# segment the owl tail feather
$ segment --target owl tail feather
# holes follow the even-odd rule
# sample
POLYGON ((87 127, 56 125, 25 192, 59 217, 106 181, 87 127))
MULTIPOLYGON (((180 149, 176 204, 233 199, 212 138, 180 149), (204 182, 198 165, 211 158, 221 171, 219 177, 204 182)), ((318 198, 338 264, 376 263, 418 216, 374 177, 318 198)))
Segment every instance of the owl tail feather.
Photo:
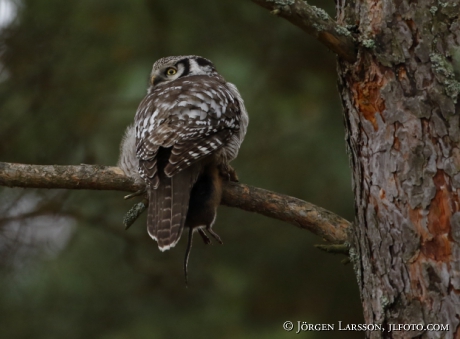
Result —
POLYGON ((185 222, 188 208, 191 186, 184 177, 187 175, 186 170, 175 177, 169 178, 165 177, 160 180, 160 185, 155 189, 149 186, 149 205, 147 225, 148 232, 151 237, 158 242, 158 246, 161 251, 167 250, 175 246, 180 239, 185 222))
POLYGON ((168 250, 176 245, 180 238, 184 227, 189 205, 190 193, 199 173, 199 166, 192 166, 183 170, 172 177, 167 177, 164 173, 164 167, 165 163, 169 157, 170 149, 164 149, 163 155, 161 151, 158 164, 159 182, 158 188, 148 187, 149 203, 147 221, 147 229, 150 236, 158 242, 159 249, 162 251, 168 250))

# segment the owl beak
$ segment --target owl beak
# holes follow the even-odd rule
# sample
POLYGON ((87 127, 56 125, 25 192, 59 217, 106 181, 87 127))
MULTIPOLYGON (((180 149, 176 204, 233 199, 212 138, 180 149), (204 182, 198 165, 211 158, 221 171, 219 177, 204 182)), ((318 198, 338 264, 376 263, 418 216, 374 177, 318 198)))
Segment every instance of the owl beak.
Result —
POLYGON ((155 80, 155 76, 152 76, 150 80, 151 80, 151 84, 153 85, 155 80))

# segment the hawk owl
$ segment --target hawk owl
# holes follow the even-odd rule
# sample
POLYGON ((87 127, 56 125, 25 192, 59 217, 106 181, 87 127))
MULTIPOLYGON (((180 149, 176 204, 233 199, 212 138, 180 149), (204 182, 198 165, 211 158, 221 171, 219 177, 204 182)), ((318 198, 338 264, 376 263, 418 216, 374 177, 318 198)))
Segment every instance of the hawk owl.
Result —
POLYGON ((185 263, 186 267, 192 239, 193 231, 197 230, 207 244, 210 241, 205 231, 221 243, 219 236, 212 229, 222 192, 222 180, 236 177, 229 163, 236 157, 247 130, 248 116, 243 100, 236 87, 224 79, 216 70, 212 62, 202 57, 201 56, 173 56, 160 59, 154 63, 146 96, 141 102, 136 113, 134 126, 129 126, 122 141, 119 165, 127 175, 139 182, 145 182, 149 200, 147 227, 149 235, 156 240, 161 251, 167 250, 175 246, 180 238, 184 227, 190 227, 188 247, 185 263))

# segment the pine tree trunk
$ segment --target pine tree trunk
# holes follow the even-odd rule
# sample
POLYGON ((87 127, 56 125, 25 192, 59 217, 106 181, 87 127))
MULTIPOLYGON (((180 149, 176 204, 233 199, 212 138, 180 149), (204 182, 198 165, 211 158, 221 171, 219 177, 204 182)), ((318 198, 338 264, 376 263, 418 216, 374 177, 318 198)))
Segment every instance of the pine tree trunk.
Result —
POLYGON ((338 1, 338 21, 361 37, 358 61, 353 64, 339 61, 339 88, 343 102, 348 146, 353 174, 353 185, 355 194, 356 220, 352 232, 352 254, 364 309, 365 322, 369 324, 383 324, 385 331, 371 331, 366 334, 370 338, 460 338, 459 320, 460 312, 460 106, 457 102, 460 86, 460 5, 458 0, 448 0, 442 3, 435 0, 338 1), (413 327, 411 331, 388 331, 390 324, 440 324, 450 327, 448 331, 428 331, 413 327))

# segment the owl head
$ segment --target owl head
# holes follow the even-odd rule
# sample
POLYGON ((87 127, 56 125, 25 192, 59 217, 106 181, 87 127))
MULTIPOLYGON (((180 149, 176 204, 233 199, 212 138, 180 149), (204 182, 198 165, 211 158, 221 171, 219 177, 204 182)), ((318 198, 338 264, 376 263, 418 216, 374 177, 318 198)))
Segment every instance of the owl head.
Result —
POLYGON ((153 87, 171 82, 177 79, 185 77, 198 75, 219 76, 213 64, 210 60, 199 56, 190 55, 188 56, 172 56, 159 59, 154 63, 150 78, 150 85, 153 87))

